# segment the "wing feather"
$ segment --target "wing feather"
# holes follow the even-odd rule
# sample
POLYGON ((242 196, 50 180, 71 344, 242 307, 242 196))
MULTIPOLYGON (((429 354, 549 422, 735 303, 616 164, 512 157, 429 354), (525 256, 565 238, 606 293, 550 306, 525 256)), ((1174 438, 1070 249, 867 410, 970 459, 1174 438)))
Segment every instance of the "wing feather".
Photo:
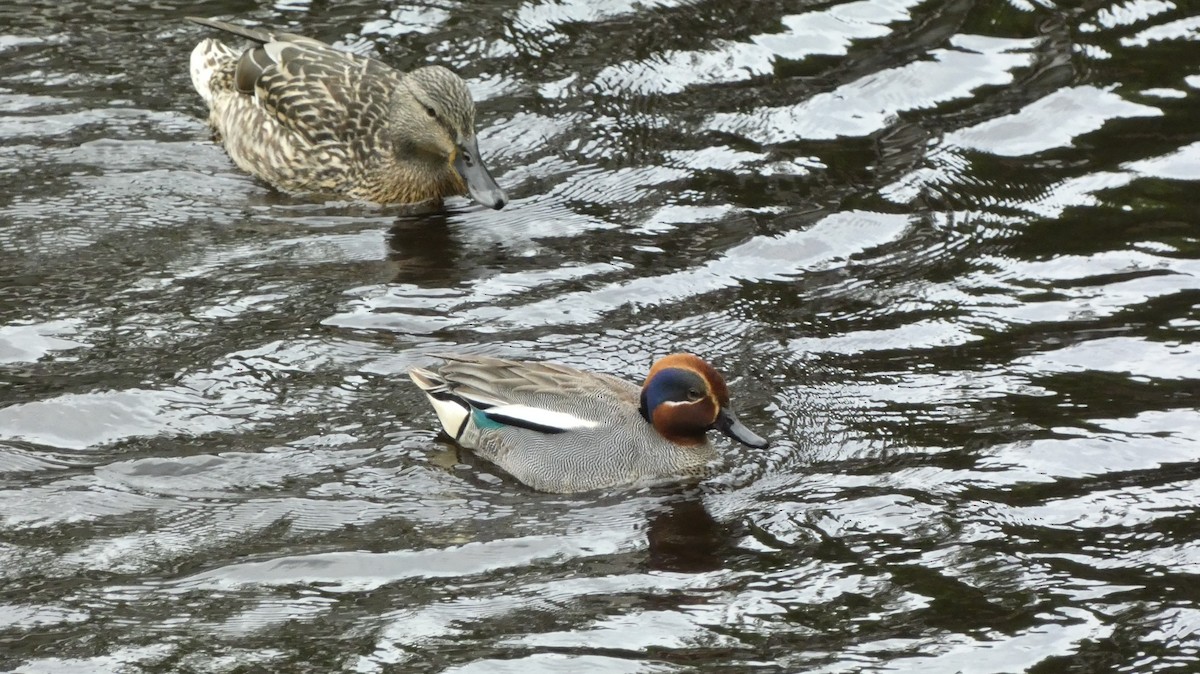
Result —
POLYGON ((264 108, 284 125, 314 144, 331 142, 346 143, 357 137, 379 133, 385 120, 384 106, 401 82, 399 75, 391 69, 363 57, 327 48, 318 49, 304 46, 289 45, 277 51, 279 60, 264 68, 255 81, 255 95, 264 108))
POLYGON ((237 62, 233 78, 237 92, 255 97, 266 113, 311 145, 341 145, 363 136, 377 134, 386 120, 386 111, 395 90, 402 85, 402 74, 373 59, 337 49, 321 41, 299 35, 267 29, 245 27, 210 19, 188 17, 189 21, 227 32, 260 43, 242 52, 237 62))
MULTIPOLYGON (((443 390, 455 396, 494 422, 546 433, 556 433, 595 427, 607 419, 612 419, 636 407, 638 388, 630 383, 613 377, 584 372, 556 364, 520 362, 488 357, 436 354, 445 361, 434 376, 443 390)), ((419 370, 428 376, 430 371, 419 370)))
POLYGON ((484 410, 483 415, 496 422, 549 434, 555 434, 573 430, 597 427, 598 423, 592 420, 584 419, 574 415, 525 405, 501 405, 484 410))

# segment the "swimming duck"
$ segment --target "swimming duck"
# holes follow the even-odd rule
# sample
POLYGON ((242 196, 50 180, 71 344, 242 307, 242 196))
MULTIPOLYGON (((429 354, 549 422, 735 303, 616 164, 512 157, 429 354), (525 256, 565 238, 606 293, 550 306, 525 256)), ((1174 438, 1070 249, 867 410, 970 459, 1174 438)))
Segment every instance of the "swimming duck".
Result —
POLYGON ((210 37, 201 41, 191 53, 190 68, 192 83, 210 109, 209 122, 237 166, 283 190, 305 192, 328 192, 380 203, 413 203, 466 193, 483 206, 500 209, 508 201, 480 158, 474 127, 475 107, 465 82, 447 68, 429 65, 404 74, 376 60, 342 51, 314 39, 278 31, 243 27, 211 19, 188 17, 189 21, 247 38, 259 44, 241 52, 210 37))
POLYGON ((445 432, 461 446, 494 463, 531 488, 547 492, 568 493, 620 486, 652 479, 701 475, 718 454, 707 441, 707 431, 713 428, 750 447, 764 448, 768 442, 740 423, 730 405, 728 389, 721 375, 709 364, 695 355, 679 353, 655 361, 642 387, 610 375, 586 372, 557 364, 514 361, 481 356, 439 355, 446 362, 435 369, 413 368, 408 372, 415 384, 425 392, 445 432))

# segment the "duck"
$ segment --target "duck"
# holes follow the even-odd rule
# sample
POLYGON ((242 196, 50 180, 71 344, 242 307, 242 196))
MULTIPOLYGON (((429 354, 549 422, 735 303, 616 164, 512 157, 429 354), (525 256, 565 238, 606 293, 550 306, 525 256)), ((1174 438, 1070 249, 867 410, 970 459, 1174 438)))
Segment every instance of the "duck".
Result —
POLYGON ((442 363, 435 367, 413 367, 407 374, 426 395, 445 433, 462 447, 495 464, 522 483, 541 492, 572 493, 704 476, 719 455, 706 436, 714 429, 750 448, 767 448, 768 442, 740 422, 732 407, 726 382, 713 366, 694 354, 676 353, 655 360, 641 386, 611 375, 584 371, 554 363, 511 360, 479 355, 437 354, 442 363))
POLYGON ((475 128, 475 105, 465 82, 451 70, 435 64, 403 73, 377 60, 333 48, 316 39, 265 28, 250 28, 208 18, 187 17, 188 21, 248 39, 256 45, 239 50, 213 38, 204 38, 193 50, 189 61, 192 84, 209 109, 208 124, 238 167, 283 191, 326 193, 383 204, 415 204, 465 194, 483 206, 500 210, 508 200, 480 157, 475 128))

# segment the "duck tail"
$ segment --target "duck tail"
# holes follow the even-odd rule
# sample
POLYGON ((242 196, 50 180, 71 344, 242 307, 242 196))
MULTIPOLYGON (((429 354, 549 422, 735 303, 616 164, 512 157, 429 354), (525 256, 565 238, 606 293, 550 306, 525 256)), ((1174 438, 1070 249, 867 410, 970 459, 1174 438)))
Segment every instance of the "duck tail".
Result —
POLYGON ((257 42, 262 43, 271 42, 274 38, 273 33, 265 30, 246 27, 208 18, 190 16, 185 19, 193 23, 205 26, 226 32, 257 42))
POLYGON ((211 107, 213 102, 214 95, 212 89, 213 76, 224 69, 239 55, 228 46, 212 38, 206 38, 198 43, 191 53, 190 62, 190 75, 194 87, 206 104, 211 107))
POLYGON ((460 438, 467 426, 472 414, 472 407, 466 399, 452 391, 446 381, 434 372, 420 368, 412 368, 408 373, 413 382, 426 394, 438 417, 444 431, 456 440, 460 438))

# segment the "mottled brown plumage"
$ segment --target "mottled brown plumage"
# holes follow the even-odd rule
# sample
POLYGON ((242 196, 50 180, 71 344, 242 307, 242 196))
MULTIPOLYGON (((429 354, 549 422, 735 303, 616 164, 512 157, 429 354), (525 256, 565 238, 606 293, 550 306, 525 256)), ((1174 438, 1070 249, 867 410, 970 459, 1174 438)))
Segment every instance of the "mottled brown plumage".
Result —
POLYGON ((209 121, 236 165, 281 189, 300 192, 327 192, 380 203, 412 203, 468 193, 483 205, 501 209, 507 199, 480 159, 474 133, 474 105, 464 81, 441 66, 428 66, 404 74, 376 60, 337 50, 317 40, 289 33, 242 27, 210 19, 188 18, 194 22, 247 38, 259 44, 239 51, 213 39, 203 39, 191 53, 192 83, 210 108, 209 121))

